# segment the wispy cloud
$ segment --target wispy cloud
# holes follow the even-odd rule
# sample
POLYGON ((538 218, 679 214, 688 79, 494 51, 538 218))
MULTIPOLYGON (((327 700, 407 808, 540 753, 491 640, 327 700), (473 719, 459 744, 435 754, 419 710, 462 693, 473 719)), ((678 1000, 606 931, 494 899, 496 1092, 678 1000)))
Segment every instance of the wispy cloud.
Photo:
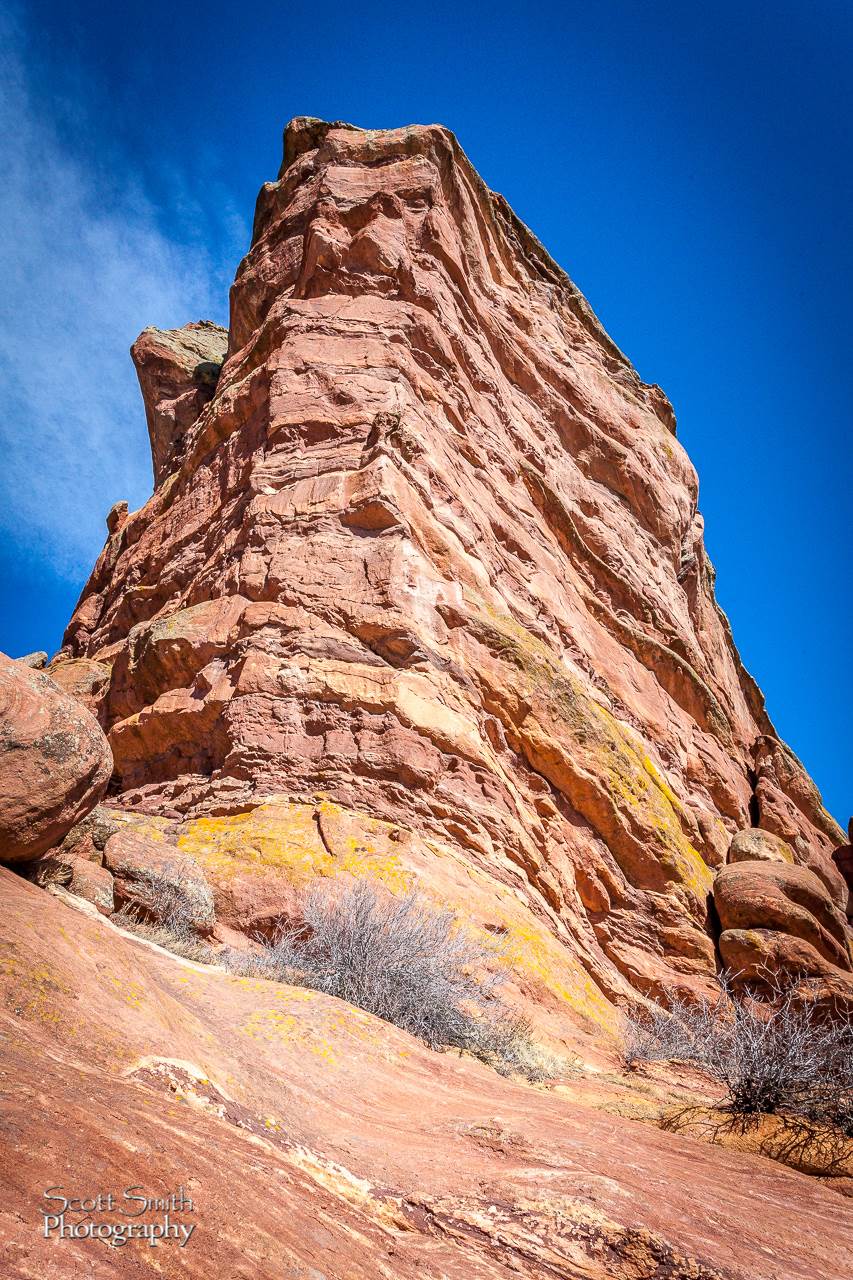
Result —
POLYGON ((222 194, 205 191, 204 219, 194 217, 200 204, 188 175, 172 172, 158 176, 170 186, 178 236, 165 234, 161 215, 134 176, 132 164, 73 99, 57 102, 38 90, 26 64, 25 39, 12 18, 0 14, 0 281, 0 538, 51 563, 53 570, 74 579, 88 571, 104 539, 104 515, 114 501, 125 498, 133 510, 151 491, 151 468, 143 408, 127 347, 146 324, 171 328, 202 317, 226 321, 228 285, 247 232, 222 194), (197 240, 193 226, 217 224, 221 261, 197 240), (63 140, 71 131, 74 148, 63 140))

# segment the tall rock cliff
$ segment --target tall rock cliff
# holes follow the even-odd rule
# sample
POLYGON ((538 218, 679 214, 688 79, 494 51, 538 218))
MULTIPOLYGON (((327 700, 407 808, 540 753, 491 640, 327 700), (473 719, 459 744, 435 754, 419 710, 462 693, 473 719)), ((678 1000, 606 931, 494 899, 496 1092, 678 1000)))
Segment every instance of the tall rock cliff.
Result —
MULTIPOLYGON (((717 604, 697 506, 697 476, 677 438, 673 411, 661 388, 644 384, 568 278, 500 196, 488 190, 446 128, 418 127, 379 132, 299 118, 286 128, 282 171, 259 195, 251 247, 236 273, 228 334, 207 323, 165 333, 147 329, 134 346, 152 443, 156 492, 140 511, 112 510, 108 540, 71 621, 51 674, 97 709, 116 760, 111 803, 200 864, 224 925, 249 930, 285 911, 292 889, 317 874, 350 873, 417 885, 463 909, 475 925, 517 943, 519 982, 556 1024, 567 1010, 603 1023, 624 994, 703 985, 726 958, 710 890, 736 833, 756 829, 778 839, 779 858, 799 865, 772 882, 787 903, 801 874, 827 914, 832 970, 850 968, 843 915, 848 891, 830 854, 844 839, 798 760, 778 737, 717 604)), ((727 893, 729 949, 755 945, 727 893)))

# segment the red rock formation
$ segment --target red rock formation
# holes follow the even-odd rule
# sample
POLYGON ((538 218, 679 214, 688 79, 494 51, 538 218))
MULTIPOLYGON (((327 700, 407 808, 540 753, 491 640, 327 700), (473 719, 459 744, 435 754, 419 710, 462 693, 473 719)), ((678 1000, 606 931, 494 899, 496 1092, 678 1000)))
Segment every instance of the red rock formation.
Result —
POLYGON ((848 824, 848 843, 840 846, 833 852, 833 860, 848 888, 847 914, 849 919, 853 920, 853 817, 848 824))
MULTIPOLYGON (((544 1092, 502 1079, 472 1059, 430 1052, 408 1035, 328 996, 189 964, 125 936, 0 868, 4 942, 15 962, 0 966, 0 1015, 4 1079, 4 1138, 0 1151, 0 1240, 4 1280, 136 1277, 267 1280, 509 1280, 651 1280, 836 1280, 853 1272, 853 1203, 822 1184, 759 1157, 722 1149, 576 1103, 562 1091, 544 1092), (45 1237, 42 1215, 58 1185, 69 1198, 113 1193, 120 1208, 125 1187, 165 1198, 182 1186, 194 1204, 171 1219, 195 1227, 187 1246, 133 1240, 116 1249, 94 1239, 45 1237)), ((129 1222, 118 1212, 68 1213, 65 1226, 129 1222)), ((135 1220, 162 1224, 162 1211, 135 1220)))
MULTIPOLYGON (((179 465, 183 452, 185 436, 213 395, 227 348, 227 332, 207 320, 172 331, 146 329, 132 346, 131 353, 137 372, 145 406, 151 446, 155 485, 159 484, 179 465)), ((125 503, 120 509, 114 508, 108 519, 109 532, 114 534, 128 513, 125 503)))
POLYGON ((65 660, 60 656, 46 668, 51 679, 64 691, 80 702, 98 718, 111 677, 111 666, 84 658, 65 660))
POLYGON ((626 1109, 653 1121, 662 1095, 601 1074, 611 1060, 616 1005, 644 993, 709 990, 717 967, 809 973, 836 1009, 853 1000, 841 835, 801 765, 776 735, 714 599, 693 470, 676 439, 673 412, 660 388, 644 385, 568 279, 500 198, 486 189, 447 130, 432 126, 379 133, 299 119, 286 129, 283 171, 260 194, 252 244, 234 283, 230 329, 146 330, 133 347, 151 436, 156 492, 139 512, 112 507, 107 542, 47 675, 0 661, 0 686, 16 689, 7 729, 0 859, 26 857, 32 885, 0 868, 3 1074, 16 1081, 1 1158, 0 1243, 10 1277, 129 1275, 250 1277, 587 1277, 591 1280, 830 1280, 853 1271, 846 1200, 768 1161, 624 1119, 626 1109), (470 932, 502 939, 509 999, 533 1014, 539 1039, 580 1051, 550 1090, 508 1081, 466 1055, 432 1053, 402 1032, 326 995, 187 962, 104 921, 120 903, 157 918, 156 895, 180 893, 187 928, 233 947, 294 917, 307 884, 332 876, 369 877, 395 891, 413 885, 461 913, 470 932), (75 1196, 139 1185, 156 1195, 186 1186, 198 1234, 186 1249, 48 1239, 38 1230, 39 1190, 61 1183, 75 1196), (102 794, 109 766, 103 735, 67 694, 90 707, 108 733, 116 766, 110 800, 68 829, 102 794))
POLYGON ((750 861, 728 866, 720 870, 714 883, 714 899, 722 929, 719 946, 724 961, 733 971, 756 977, 763 967, 811 976, 833 975, 836 969, 853 970, 849 947, 849 934, 844 914, 834 905, 823 882, 807 868, 768 861, 750 861))
POLYGON ((379 133, 302 119, 287 126, 282 172, 260 192, 251 247, 234 280, 226 362, 200 393, 196 360, 215 366, 221 335, 206 328, 144 333, 134 348, 151 432, 157 488, 143 509, 112 521, 109 538, 67 631, 58 672, 81 660, 112 672, 97 698, 116 762, 116 805, 172 823, 165 837, 206 866, 227 927, 264 916, 264 897, 283 903, 305 867, 381 874, 364 850, 379 842, 397 873, 466 908, 483 928, 515 929, 536 953, 537 1000, 599 1018, 620 993, 702 985, 717 967, 708 893, 734 833, 755 824, 786 841, 797 864, 817 871, 840 909, 847 890, 830 856, 841 835, 801 765, 776 735, 716 603, 697 505, 697 476, 676 437, 673 411, 661 389, 643 383, 567 277, 501 198, 486 188, 447 129, 426 126, 379 133), (262 849, 235 893, 231 877, 246 840, 262 849), (332 813, 343 836, 336 846, 322 831, 332 813))
POLYGON ((108 743, 93 717, 40 671, 0 654, 0 862, 17 863, 33 859, 60 842, 74 825, 95 806, 104 793, 113 767, 108 743))

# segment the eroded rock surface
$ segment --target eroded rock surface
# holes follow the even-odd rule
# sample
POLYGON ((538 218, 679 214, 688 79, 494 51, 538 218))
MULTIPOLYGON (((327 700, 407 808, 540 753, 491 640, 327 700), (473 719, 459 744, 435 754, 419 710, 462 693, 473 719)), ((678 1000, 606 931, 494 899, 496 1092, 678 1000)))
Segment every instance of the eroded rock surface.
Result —
POLYGON ((824 883, 805 867, 767 860, 736 863, 721 869, 714 883, 714 900, 722 929, 719 944, 723 960, 731 970, 750 977, 778 971, 810 977, 831 976, 835 970, 851 971, 850 936, 844 912, 835 905, 824 883))
POLYGON ((47 672, 54 683, 90 710, 95 717, 99 718, 111 676, 110 666, 87 658, 73 659, 65 659, 61 656, 47 666, 47 672))
POLYGON ((847 914, 849 919, 853 919, 853 819, 851 819, 848 828, 848 842, 840 846, 833 852, 833 859, 838 870, 847 885, 848 891, 847 914))
MULTIPOLYGON (((815 1181, 763 1158, 726 1150, 580 1105, 569 1095, 508 1082, 472 1059, 430 1052, 408 1035, 332 997, 185 963, 131 939, 0 868, 3 933, 0 997, 4 1133, 11 1139, 0 1146, 2 1275, 13 1280, 65 1280, 69 1277, 239 1277, 254 1280, 487 1280, 552 1277, 573 1280, 837 1280, 853 1271, 851 1201, 815 1181), (42 1192, 59 1184, 78 1196, 138 1187, 166 1197, 182 1185, 194 1208, 171 1216, 196 1228, 186 1247, 133 1241, 115 1250, 96 1240, 44 1238, 42 1192)), ((128 1221, 107 1212, 92 1214, 97 1221, 128 1221)))
MULTIPOLYGON (((210 873, 224 928, 254 927, 287 910, 303 863, 289 856, 247 866, 228 854, 230 825, 247 813, 263 828, 269 804, 328 853, 313 812, 325 803, 344 815, 353 848, 368 848, 378 827, 395 835, 399 874, 466 910, 469 877, 496 904, 506 899, 550 955, 539 988, 584 995, 584 1016, 599 1020, 632 991, 703 990, 719 965, 709 891, 734 834, 752 825, 779 837, 842 911, 847 889, 830 853, 843 838, 801 765, 776 735, 715 600, 693 469, 676 437, 673 411, 661 389, 642 382, 563 271, 472 168, 451 133, 437 125, 378 132, 302 119, 287 127, 283 169, 259 194, 251 247, 233 284, 229 335, 205 325, 143 334, 134 348, 152 440, 157 489, 141 511, 111 517, 108 541, 68 628, 56 673, 91 687, 116 760, 116 803, 128 814, 173 823, 166 839, 188 839, 180 824, 209 823, 195 852, 217 864, 210 873)), ((335 853, 331 872, 375 874, 375 865, 335 853)))
POLYGON ((17 863, 33 859, 60 842, 74 825, 96 805, 104 793, 113 767, 108 743, 94 718, 39 670, 0 655, 0 862, 17 863))
MULTIPOLYGON (((145 405, 152 453, 155 484, 160 484, 181 461, 186 434, 213 395, 227 348, 227 331, 207 320, 176 330, 146 329, 131 347, 131 354, 136 368, 145 405)), ((109 533, 116 533, 128 515, 125 502, 113 508, 108 519, 109 533)))

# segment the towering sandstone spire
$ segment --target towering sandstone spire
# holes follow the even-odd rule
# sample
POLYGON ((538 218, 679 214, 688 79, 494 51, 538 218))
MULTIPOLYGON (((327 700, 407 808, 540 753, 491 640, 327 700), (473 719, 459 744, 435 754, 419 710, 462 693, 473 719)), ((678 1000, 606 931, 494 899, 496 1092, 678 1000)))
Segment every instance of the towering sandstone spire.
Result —
POLYGON ((660 388, 643 383, 567 277, 501 198, 486 188, 447 129, 435 126, 375 132, 298 118, 286 128, 283 169, 259 194, 251 248, 235 276, 228 334, 206 323, 167 333, 147 329, 134 347, 152 440, 157 490, 137 513, 111 512, 110 535, 70 624, 53 674, 95 704, 115 755, 112 803, 160 822, 159 832, 200 861, 223 919, 242 928, 270 916, 291 885, 321 869, 415 880, 492 931, 517 938, 521 979, 555 1020, 570 1007, 586 1018, 603 1020, 620 993, 704 984, 722 962, 762 959, 785 933, 756 940, 728 887, 722 940, 710 890, 735 834, 754 827, 782 841, 749 839, 799 867, 772 868, 776 896, 796 899, 800 875, 827 913, 808 944, 835 969, 850 969, 842 916, 847 890, 830 854, 844 840, 798 760, 778 738, 717 605, 697 507, 697 476, 676 437, 673 410, 660 388))

